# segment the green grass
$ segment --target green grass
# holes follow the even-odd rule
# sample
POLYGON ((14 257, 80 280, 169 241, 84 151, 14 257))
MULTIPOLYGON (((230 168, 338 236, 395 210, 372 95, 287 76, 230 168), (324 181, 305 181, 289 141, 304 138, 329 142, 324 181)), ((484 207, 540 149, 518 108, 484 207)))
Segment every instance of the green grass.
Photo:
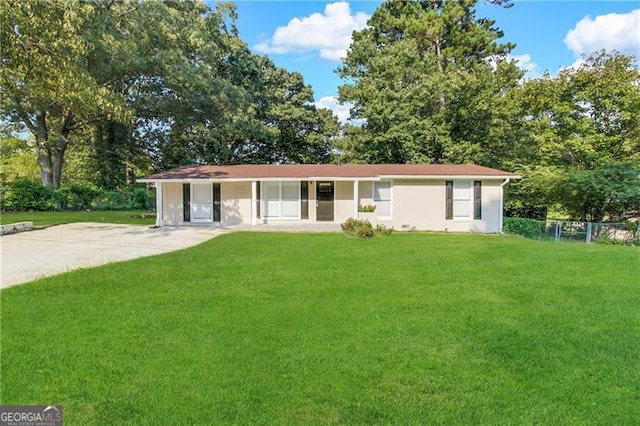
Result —
POLYGON ((56 211, 34 212, 2 212, 0 215, 0 224, 7 224, 26 221, 32 221, 35 226, 46 226, 71 223, 80 222, 91 222, 106 223, 147 225, 155 223, 155 217, 150 217, 142 218, 141 215, 153 215, 155 212, 145 211, 123 211, 111 210, 109 211, 56 211))
POLYGON ((506 236, 406 233, 366 241, 337 234, 281 234, 233 233, 183 251, 64 274, 0 291, 2 355, 1 404, 63 404, 66 424, 637 424, 640 417, 640 253, 637 248, 534 241, 506 236))

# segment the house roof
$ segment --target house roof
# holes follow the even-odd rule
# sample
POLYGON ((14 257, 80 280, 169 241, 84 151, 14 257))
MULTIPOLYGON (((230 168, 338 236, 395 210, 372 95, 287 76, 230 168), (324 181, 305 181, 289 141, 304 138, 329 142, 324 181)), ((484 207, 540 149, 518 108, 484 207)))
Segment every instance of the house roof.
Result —
POLYGON ((196 179, 219 180, 283 179, 368 179, 376 179, 392 177, 411 177, 415 178, 426 177, 434 178, 441 177, 467 177, 520 178, 515 174, 478 165, 468 164, 449 165, 441 164, 345 164, 341 165, 331 164, 286 164, 276 165, 268 164, 258 165, 230 165, 226 166, 206 165, 192 165, 180 167, 154 174, 137 180, 141 182, 170 181, 180 181, 196 179))

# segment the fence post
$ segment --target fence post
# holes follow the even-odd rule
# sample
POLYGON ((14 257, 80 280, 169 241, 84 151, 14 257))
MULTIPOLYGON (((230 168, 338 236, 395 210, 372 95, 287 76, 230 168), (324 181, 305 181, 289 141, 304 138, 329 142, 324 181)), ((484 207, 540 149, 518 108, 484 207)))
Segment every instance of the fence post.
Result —
POLYGON ((556 222, 555 225, 555 241, 558 242, 560 241, 561 231, 561 224, 558 222, 556 222))
POLYGON ((586 243, 591 243, 592 225, 592 223, 591 222, 587 222, 586 231, 586 243))

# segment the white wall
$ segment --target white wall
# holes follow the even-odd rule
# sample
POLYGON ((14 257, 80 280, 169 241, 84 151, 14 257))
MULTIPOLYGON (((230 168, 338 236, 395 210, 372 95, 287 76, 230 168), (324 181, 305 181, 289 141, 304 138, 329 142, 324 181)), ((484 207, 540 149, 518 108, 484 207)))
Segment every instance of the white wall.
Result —
POLYGON ((251 224, 251 213, 252 209, 251 196, 251 182, 230 182, 221 184, 221 221, 223 225, 251 224))
POLYGON ((162 183, 162 191, 163 217, 164 225, 174 226, 183 223, 183 197, 182 193, 183 183, 162 183))
POLYGON ((334 189, 335 193, 335 198, 334 213, 335 211, 334 221, 341 223, 354 216, 354 189, 352 181, 336 181, 334 189))
POLYGON ((503 180, 482 180, 482 220, 464 219, 447 220, 445 216, 446 212, 446 199, 445 180, 394 180, 393 185, 393 217, 391 221, 384 224, 393 226, 397 229, 410 228, 414 227, 420 230, 467 232, 483 232, 496 233, 501 232, 500 225, 500 218, 502 211, 500 204, 500 185, 503 180))

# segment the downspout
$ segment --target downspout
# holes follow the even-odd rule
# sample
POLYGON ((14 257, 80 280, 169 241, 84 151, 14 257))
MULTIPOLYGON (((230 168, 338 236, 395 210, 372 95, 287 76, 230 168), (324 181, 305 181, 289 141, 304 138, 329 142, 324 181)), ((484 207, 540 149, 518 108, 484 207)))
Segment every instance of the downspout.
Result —
POLYGON ((500 204, 501 210, 500 208, 499 225, 500 232, 502 235, 503 231, 503 227, 504 207, 504 187, 510 182, 511 178, 506 178, 504 182, 500 185, 500 204))

